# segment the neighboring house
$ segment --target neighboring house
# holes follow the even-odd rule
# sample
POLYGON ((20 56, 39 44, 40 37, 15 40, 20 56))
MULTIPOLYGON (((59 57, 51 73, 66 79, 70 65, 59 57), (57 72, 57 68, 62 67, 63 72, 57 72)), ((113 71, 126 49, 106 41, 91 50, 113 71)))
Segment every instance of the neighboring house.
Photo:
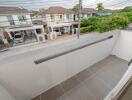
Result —
MULTIPOLYGON (((81 18, 89 18, 96 15, 97 12, 98 11, 93 8, 83 8, 82 11, 81 18)), ((78 18, 78 13, 76 13, 74 19, 75 20, 77 21, 79 17, 78 18)))
POLYGON ((75 26, 78 26, 78 22, 75 22, 74 17, 74 12, 72 10, 61 7, 51 7, 47 9, 42 12, 41 13, 42 17, 46 19, 44 21, 46 22, 49 32, 52 34, 60 35, 64 33, 69 33, 74 34, 75 32, 75 26))
POLYGON ((97 16, 108 16, 112 14, 112 13, 116 11, 117 10, 105 9, 101 12, 97 12, 96 15, 97 16))
POLYGON ((30 15, 30 12, 26 9, 22 8, 24 7, 7 6, 0 6, 0 26, 1 30, 2 30, 0 34, 4 34, 3 35, 8 41, 10 43, 18 44, 19 42, 24 43, 35 42, 39 41, 43 41, 45 40, 44 35, 44 30, 43 25, 33 25, 32 22, 30 15))
MULTIPOLYGON (((89 18, 93 16, 107 16, 112 14, 115 10, 107 9, 105 9, 101 12, 97 12, 99 11, 93 8, 83 8, 82 11, 81 18, 89 18)), ((73 19, 78 20, 78 14, 76 12, 75 17, 75 18, 73 19)))

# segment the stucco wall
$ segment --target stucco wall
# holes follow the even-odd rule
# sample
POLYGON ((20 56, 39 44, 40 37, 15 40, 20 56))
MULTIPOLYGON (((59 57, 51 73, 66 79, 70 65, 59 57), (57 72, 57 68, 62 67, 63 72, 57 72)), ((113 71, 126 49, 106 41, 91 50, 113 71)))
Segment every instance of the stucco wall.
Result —
POLYGON ((5 88, 1 86, 1 83, 0 86, 0 100, 15 100, 11 95, 5 88))
POLYGON ((130 60, 132 57, 132 31, 126 31, 128 30, 124 31, 121 31, 121 32, 118 39, 116 44, 113 50, 112 54, 117 56, 128 61, 130 61, 130 60))

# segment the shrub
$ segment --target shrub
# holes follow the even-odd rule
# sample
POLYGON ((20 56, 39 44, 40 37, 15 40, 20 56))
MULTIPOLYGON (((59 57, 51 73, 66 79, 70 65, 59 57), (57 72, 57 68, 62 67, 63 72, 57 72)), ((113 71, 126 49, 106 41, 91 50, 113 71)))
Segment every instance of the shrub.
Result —
POLYGON ((87 18, 85 18, 81 20, 81 27, 85 27, 89 25, 89 22, 87 18))
POLYGON ((96 24, 99 19, 98 17, 93 17, 89 18, 85 18, 81 20, 81 27, 86 27, 90 25, 96 25, 96 24))
POLYGON ((84 33, 88 32, 95 31, 95 30, 99 32, 105 32, 117 29, 123 29, 127 28, 130 22, 132 22, 132 12, 122 12, 118 13, 115 13, 110 16, 100 17, 92 17, 88 19, 82 19, 81 21, 81 25, 82 29, 81 27, 81 32, 84 33))
POLYGON ((90 32, 94 30, 94 27, 92 26, 88 26, 86 27, 82 27, 81 29, 81 33, 83 33, 90 32))
POLYGON ((124 17, 125 16, 113 15, 115 16, 111 16, 104 18, 103 18, 99 21, 98 22, 96 27, 97 27, 96 31, 101 32, 105 32, 116 29, 123 29, 127 28, 129 23, 128 18, 124 17))

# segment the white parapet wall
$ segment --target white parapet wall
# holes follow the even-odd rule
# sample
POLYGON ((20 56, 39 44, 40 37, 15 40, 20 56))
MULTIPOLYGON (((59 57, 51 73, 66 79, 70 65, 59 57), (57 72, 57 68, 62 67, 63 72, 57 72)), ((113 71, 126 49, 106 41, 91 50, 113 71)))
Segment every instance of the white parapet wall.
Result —
POLYGON ((13 96, 0 84, 0 100, 15 100, 13 96))
MULTIPOLYGON (((115 46, 112 52, 112 54, 117 56, 128 61, 130 61, 132 58, 132 31, 128 30, 125 30, 121 31, 121 32, 119 36, 115 46)), ((132 76, 132 65, 130 65, 128 70, 126 72, 122 78, 116 86, 107 96, 104 100, 113 100, 114 97, 115 99, 115 97, 120 91, 132 76)))
POLYGON ((96 34, 98 33, 92 34, 87 34, 80 37, 80 39, 73 38, 73 39, 66 40, 65 42, 51 43, 47 46, 45 45, 39 49, 37 50, 30 50, 26 52, 20 53, 17 49, 17 54, 13 55, 14 54, 7 54, 6 52, 7 57, 0 55, 1 56, 0 61, 0 82, 4 82, 3 86, 7 88, 7 89, 16 99, 17 100, 28 100, 34 97, 47 90, 65 80, 71 77, 81 71, 100 61, 111 54, 111 53, 116 41, 119 34, 119 31, 112 31, 112 32, 101 34, 96 34), (49 56, 58 53, 86 44, 94 42, 105 38, 110 36, 113 35, 113 38, 94 44, 79 50, 70 53, 53 59, 42 63, 37 65, 34 63, 34 59, 35 60, 49 56))
POLYGON ((116 44, 113 50, 112 54, 117 56, 128 61, 130 61, 130 60, 132 57, 132 31, 123 30, 122 32, 121 30, 121 32, 118 39, 116 44))

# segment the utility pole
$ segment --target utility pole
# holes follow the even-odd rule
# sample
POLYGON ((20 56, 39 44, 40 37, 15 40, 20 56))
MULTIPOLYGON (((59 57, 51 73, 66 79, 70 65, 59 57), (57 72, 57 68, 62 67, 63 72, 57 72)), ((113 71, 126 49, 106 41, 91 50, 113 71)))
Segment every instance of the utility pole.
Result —
POLYGON ((80 34, 81 21, 82 9, 82 0, 79 0, 79 9, 78 18, 79 16, 78 21, 79 19, 78 28, 78 32, 77 37, 79 40, 80 34))

